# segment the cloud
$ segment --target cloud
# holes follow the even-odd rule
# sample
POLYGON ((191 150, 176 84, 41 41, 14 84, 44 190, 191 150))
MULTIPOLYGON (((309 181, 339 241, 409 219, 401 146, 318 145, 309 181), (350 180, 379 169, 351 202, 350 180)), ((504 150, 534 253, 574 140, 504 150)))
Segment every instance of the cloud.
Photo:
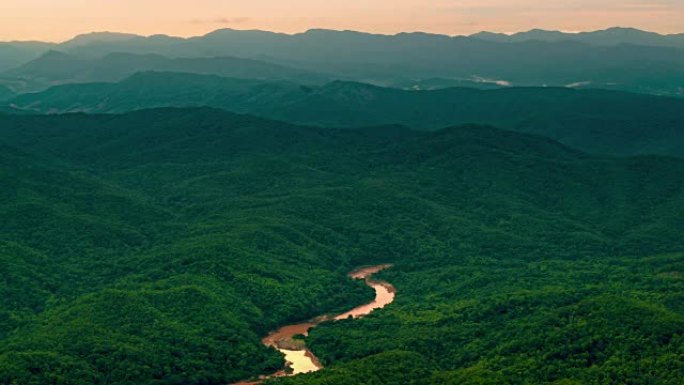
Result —
POLYGON ((225 25, 245 24, 253 19, 249 17, 218 17, 220 18, 204 19, 195 19, 191 20, 191 24, 204 24, 225 25))

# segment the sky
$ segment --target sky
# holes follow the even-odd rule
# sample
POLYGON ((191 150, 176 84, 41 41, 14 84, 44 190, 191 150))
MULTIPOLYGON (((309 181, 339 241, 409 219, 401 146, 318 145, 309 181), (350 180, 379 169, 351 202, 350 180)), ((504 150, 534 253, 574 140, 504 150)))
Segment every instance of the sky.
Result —
POLYGON ((379 33, 390 33, 420 31, 453 35, 470 34, 484 30, 509 33, 537 28, 568 31, 582 31, 602 29, 614 26, 633 27, 663 33, 684 33, 684 0, 191 0, 0 0, 0 41, 23 40, 64 41, 78 34, 96 31, 128 32, 145 35, 162 34, 177 36, 197 36, 219 28, 256 29, 292 33, 304 31, 311 28, 346 29, 379 33))

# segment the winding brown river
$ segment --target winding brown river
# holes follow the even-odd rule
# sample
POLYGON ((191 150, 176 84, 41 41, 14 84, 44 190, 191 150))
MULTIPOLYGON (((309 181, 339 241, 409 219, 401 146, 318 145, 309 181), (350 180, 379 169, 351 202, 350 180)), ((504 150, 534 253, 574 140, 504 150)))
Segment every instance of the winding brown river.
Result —
POLYGON ((349 273, 350 278, 364 280, 367 285, 375 290, 375 298, 372 302, 357 307, 347 312, 334 316, 324 315, 303 323, 284 326, 272 332, 262 340, 263 344, 276 349, 285 355, 287 371, 283 370, 267 376, 261 376, 258 380, 237 383, 233 385, 255 385, 272 378, 312 372, 322 369, 322 365, 315 355, 307 348, 303 340, 294 338, 298 335, 307 336, 310 329, 325 321, 352 318, 359 318, 369 314, 375 310, 386 306, 394 301, 396 291, 392 284, 371 278, 375 274, 392 266, 388 264, 359 268, 349 273))

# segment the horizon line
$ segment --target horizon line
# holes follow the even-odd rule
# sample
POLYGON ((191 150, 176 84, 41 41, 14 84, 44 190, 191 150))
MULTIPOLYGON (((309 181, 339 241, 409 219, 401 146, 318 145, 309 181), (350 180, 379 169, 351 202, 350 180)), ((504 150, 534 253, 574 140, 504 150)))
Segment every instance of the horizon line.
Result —
POLYGON ((269 33, 277 35, 296 36, 301 35, 315 31, 348 32, 371 35, 392 37, 407 34, 421 34, 437 36, 442 36, 454 38, 461 37, 472 37, 479 34, 488 33, 499 35, 512 36, 536 31, 545 32, 555 32, 570 35, 577 35, 591 33, 603 32, 613 30, 631 30, 658 35, 663 37, 684 35, 684 32, 666 33, 661 33, 633 27, 617 26, 612 26, 599 29, 576 31, 536 28, 512 32, 508 31, 501 32, 488 30, 484 30, 468 34, 452 34, 428 32, 418 30, 412 31, 404 31, 393 33, 382 33, 348 29, 320 28, 313 27, 299 32, 283 32, 254 28, 247 29, 229 28, 231 27, 213 29, 203 34, 197 35, 175 35, 163 33, 156 33, 147 35, 131 32, 116 31, 104 30, 79 33, 68 39, 59 41, 55 40, 10 40, 0 41, 0 44, 23 43, 42 43, 59 45, 67 43, 81 37, 100 34, 124 35, 128 35, 134 38, 169 37, 167 38, 187 40, 204 37, 216 32, 223 31, 250 32, 256 32, 269 33))

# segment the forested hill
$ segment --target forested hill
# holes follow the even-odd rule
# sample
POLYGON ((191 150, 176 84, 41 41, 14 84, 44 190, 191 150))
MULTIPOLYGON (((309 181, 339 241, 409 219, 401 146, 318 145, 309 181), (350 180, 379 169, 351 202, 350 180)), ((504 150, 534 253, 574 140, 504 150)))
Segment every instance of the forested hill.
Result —
POLYGON ((617 158, 588 155, 543 138, 473 124, 424 133, 393 125, 361 129, 311 128, 205 108, 148 110, 119 115, 0 116, 0 272, 0 384, 223 384, 281 368, 281 356, 261 345, 259 337, 277 325, 362 303, 372 295, 367 287, 344 276, 353 266, 390 261, 396 266, 384 275, 400 290, 396 303, 364 320, 322 325, 310 338, 310 345, 330 369, 318 374, 285 381, 307 383, 357 383, 361 375, 369 384, 426 383, 538 383, 549 379, 598 383, 629 383, 646 373, 659 372, 658 383, 681 384, 684 322, 682 267, 684 244, 684 160, 664 157, 617 158))
POLYGON ((119 83, 74 84, 55 87, 42 92, 19 95, 5 102, 16 110, 47 113, 72 112, 125 112, 153 107, 187 107, 208 106, 301 124, 312 124, 324 127, 354 127, 374 125, 402 124, 419 129, 435 130, 450 126, 471 123, 490 124, 512 130, 543 135, 584 151, 603 154, 630 155, 641 154, 684 155, 684 99, 599 90, 578 90, 559 88, 517 88, 490 90, 455 88, 427 91, 409 91, 349 82, 334 82, 318 87, 307 87, 289 82, 270 82, 176 73, 147 72, 137 74, 119 83))

